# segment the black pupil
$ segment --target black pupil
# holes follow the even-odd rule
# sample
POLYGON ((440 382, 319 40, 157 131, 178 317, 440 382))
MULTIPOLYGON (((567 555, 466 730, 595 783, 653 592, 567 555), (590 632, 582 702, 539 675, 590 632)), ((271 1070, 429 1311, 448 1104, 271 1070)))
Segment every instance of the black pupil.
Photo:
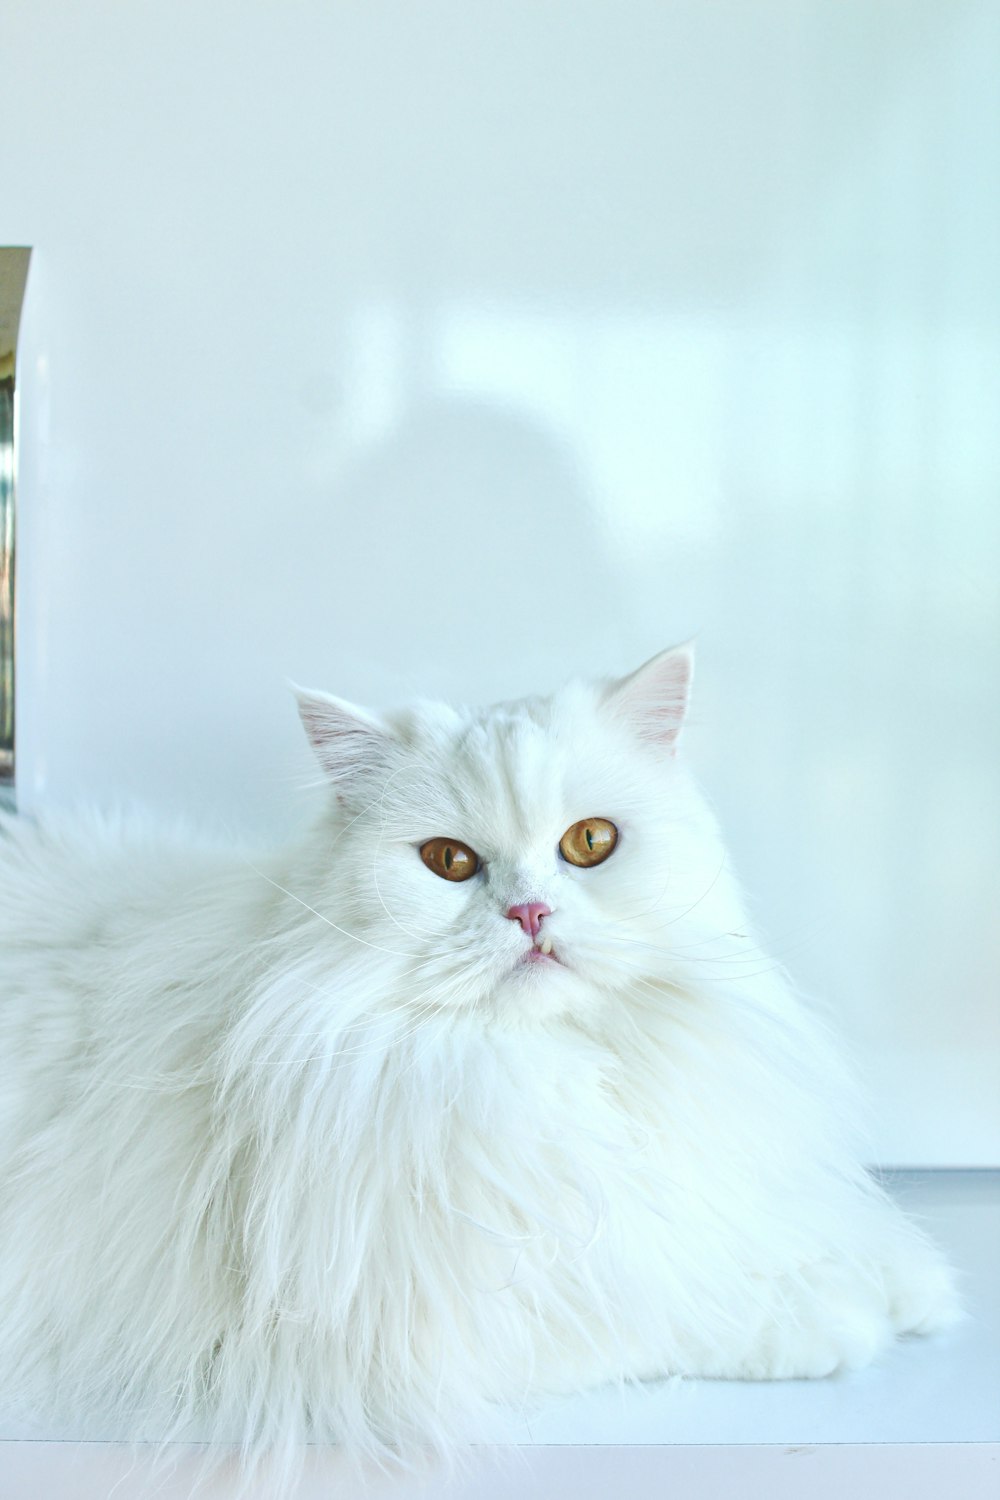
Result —
POLYGON ((443 861, 446 869, 450 871, 452 867, 454 858, 452 850, 450 846, 446 846, 443 856, 443 861))
POLYGON ((591 831, 588 827, 585 831, 585 836, 588 848, 588 849, 592 851, 594 846, 594 840, 591 831))

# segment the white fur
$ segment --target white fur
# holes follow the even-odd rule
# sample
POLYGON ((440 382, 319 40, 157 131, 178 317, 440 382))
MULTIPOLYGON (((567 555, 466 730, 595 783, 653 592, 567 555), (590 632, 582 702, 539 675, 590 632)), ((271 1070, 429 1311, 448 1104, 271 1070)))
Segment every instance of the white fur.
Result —
POLYGON ((317 1438, 368 1452, 451 1446, 497 1401, 664 1373, 749 1378, 816 1376, 869 1361, 898 1333, 936 1329, 956 1316, 956 1300, 945 1262, 860 1168, 851 1122, 856 1108, 824 1029, 756 945, 711 815, 674 753, 690 669, 686 651, 665 654, 620 684, 574 684, 552 697, 472 712, 425 704, 378 720, 322 695, 302 695, 303 719, 337 795, 297 846, 257 859, 129 819, 5 820, 0 829, 0 1398, 106 1432, 181 1434, 198 1424, 257 1453, 317 1438), (621 843, 605 864, 580 870, 557 856, 563 830, 589 815, 614 820, 621 843), (550 905, 545 925, 566 965, 514 966, 528 939, 505 909, 531 899, 550 905), (465 841, 485 862, 473 880, 451 884, 424 867, 418 845, 439 834, 465 841))

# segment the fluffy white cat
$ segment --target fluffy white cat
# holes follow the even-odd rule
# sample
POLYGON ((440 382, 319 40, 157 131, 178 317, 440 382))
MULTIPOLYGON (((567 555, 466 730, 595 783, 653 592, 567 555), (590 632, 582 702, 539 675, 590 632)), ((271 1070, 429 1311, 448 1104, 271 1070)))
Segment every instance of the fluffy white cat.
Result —
POLYGON ((333 790, 322 816, 297 845, 258 859, 126 819, 5 820, 0 828, 0 1400, 75 1422, 81 1431, 239 1434, 248 1453, 330 1439, 364 1452, 452 1446, 497 1402, 668 1373, 757 1380, 820 1375, 872 1360, 897 1334, 941 1328, 958 1310, 945 1261, 867 1176, 852 1135, 853 1101, 826 1033, 756 946, 713 819, 675 754, 691 676, 688 650, 667 651, 622 681, 571 685, 553 696, 471 711, 424 703, 378 718, 322 693, 300 694, 303 721, 333 790))

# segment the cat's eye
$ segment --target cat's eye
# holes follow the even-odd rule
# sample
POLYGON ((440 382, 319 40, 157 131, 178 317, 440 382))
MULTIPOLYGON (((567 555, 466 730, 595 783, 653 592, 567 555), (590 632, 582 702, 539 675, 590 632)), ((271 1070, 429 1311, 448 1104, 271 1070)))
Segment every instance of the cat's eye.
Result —
POLYGON ((573 865, 584 867, 594 866, 602 862, 613 852, 618 840, 618 830, 614 823, 604 818, 590 818, 574 823, 562 836, 559 847, 564 858, 573 865))
POLYGON ((445 838, 434 838, 420 846, 420 856, 426 866, 435 874, 444 879, 457 882, 466 880, 475 874, 479 867, 479 858, 473 850, 461 842, 445 838))

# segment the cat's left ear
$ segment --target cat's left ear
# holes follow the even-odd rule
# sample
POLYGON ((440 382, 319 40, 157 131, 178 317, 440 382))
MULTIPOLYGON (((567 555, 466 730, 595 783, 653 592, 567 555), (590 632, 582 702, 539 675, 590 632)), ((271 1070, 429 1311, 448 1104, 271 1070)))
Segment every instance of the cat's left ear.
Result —
POLYGON ((627 676, 611 684, 606 691, 606 701, 632 727, 639 738, 673 751, 686 714, 693 674, 694 647, 689 642, 658 654, 627 676))
POLYGON ((353 781, 384 764, 390 741, 389 731, 372 715, 347 701, 319 691, 305 690, 290 684, 296 696, 303 726, 320 764, 338 791, 346 791, 353 781))

